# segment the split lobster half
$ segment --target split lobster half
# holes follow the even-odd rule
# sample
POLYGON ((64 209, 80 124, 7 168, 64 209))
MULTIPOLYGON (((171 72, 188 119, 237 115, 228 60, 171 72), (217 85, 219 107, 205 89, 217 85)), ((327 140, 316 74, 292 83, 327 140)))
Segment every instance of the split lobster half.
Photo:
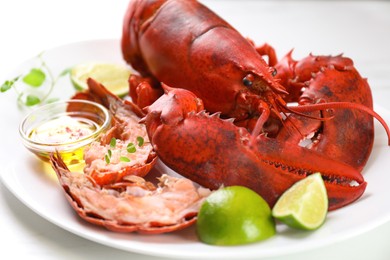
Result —
POLYGON ((134 75, 129 79, 131 98, 148 113, 144 119, 150 140, 159 158, 167 165, 180 174, 208 188, 216 189, 223 185, 244 185, 256 191, 272 206, 283 192, 300 179, 315 172, 321 172, 327 187, 330 209, 340 208, 358 199, 365 191, 366 183, 361 173, 371 153, 374 137, 373 117, 379 120, 389 136, 389 128, 381 117, 373 111, 371 91, 366 79, 362 78, 355 68, 351 59, 341 56, 309 56, 299 61, 293 60, 290 52, 278 62, 273 48, 267 44, 257 47, 249 40, 240 35, 234 28, 202 4, 192 0, 132 0, 125 16, 121 45, 124 58, 141 76, 134 75), (263 56, 268 56, 268 62, 264 61, 263 56), (292 101, 299 105, 291 105, 292 101))
MULTIPOLYGON (((67 200, 81 218, 93 224, 99 225, 116 232, 137 232, 149 234, 156 234, 170 232, 184 228, 193 224, 202 203, 211 191, 202 187, 185 178, 170 176, 163 174, 152 177, 147 180, 143 178, 153 167, 156 163, 156 156, 148 139, 145 125, 139 124, 140 116, 145 115, 133 103, 120 99, 110 92, 102 85, 92 79, 88 79, 88 90, 76 94, 73 99, 85 99, 101 103, 109 109, 113 116, 112 127, 105 133, 100 136, 100 140, 92 143, 84 152, 85 167, 83 172, 71 172, 58 153, 51 154, 50 159, 52 166, 65 193, 67 200), (142 143, 135 144, 137 136, 142 139, 142 143)), ((83 110, 81 106, 69 106, 67 110, 83 110)))

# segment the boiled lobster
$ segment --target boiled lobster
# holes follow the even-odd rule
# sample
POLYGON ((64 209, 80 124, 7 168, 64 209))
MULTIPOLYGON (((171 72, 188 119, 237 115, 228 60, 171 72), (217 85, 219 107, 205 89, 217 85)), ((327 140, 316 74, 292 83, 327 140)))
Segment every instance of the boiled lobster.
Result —
POLYGON ((299 61, 292 60, 291 51, 279 63, 272 47, 267 44, 257 47, 221 18, 199 2, 190 0, 132 0, 129 5, 124 21, 121 46, 124 59, 141 75, 129 78, 131 98, 147 112, 145 121, 149 137, 160 159, 178 173, 206 187, 215 189, 223 185, 244 185, 258 192, 272 206, 281 194, 295 182, 314 172, 321 172, 328 191, 330 210, 342 207, 358 199, 364 192, 366 185, 361 172, 371 153, 374 137, 373 116, 380 121, 389 135, 390 131, 383 119, 371 109, 373 105, 370 87, 354 67, 351 59, 340 56, 310 56, 299 61), (262 56, 269 56, 268 65, 262 56), (290 102, 299 103, 294 106, 290 102))

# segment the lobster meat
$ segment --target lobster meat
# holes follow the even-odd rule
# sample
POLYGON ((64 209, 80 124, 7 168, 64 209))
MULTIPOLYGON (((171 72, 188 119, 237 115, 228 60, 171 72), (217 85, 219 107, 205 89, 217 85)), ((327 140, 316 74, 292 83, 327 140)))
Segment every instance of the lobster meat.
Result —
POLYGON ((364 192, 366 184, 361 173, 371 153, 374 137, 373 117, 377 118, 390 135, 389 128, 381 117, 373 111, 371 91, 366 79, 362 78, 355 68, 351 59, 340 56, 310 56, 299 61, 292 60, 291 52, 278 62, 273 48, 267 44, 257 47, 221 18, 197 1, 163 0, 132 0, 129 5, 124 21, 121 46, 124 59, 141 75, 133 75, 129 78, 131 99, 148 112, 145 121, 150 140, 160 159, 178 173, 206 187, 215 189, 223 185, 244 185, 258 192, 272 206, 280 195, 295 182, 314 172, 321 172, 328 191, 330 210, 342 207, 358 199, 364 192), (268 63, 264 60, 263 56, 268 56, 268 63), (291 102, 299 103, 295 107, 291 102))
MULTIPOLYGON (((108 131, 100 136, 99 141, 92 142, 84 151, 84 160, 86 165, 84 169, 85 174, 89 175, 99 185, 105 185, 117 183, 122 180, 125 176, 132 175, 143 177, 152 169, 156 162, 157 158, 148 138, 145 126, 137 122, 145 115, 139 108, 132 103, 117 97, 100 84, 92 79, 88 79, 88 90, 84 92, 79 92, 74 95, 73 99, 84 99, 96 102, 105 106, 113 114, 112 126, 108 131)), ((80 110, 84 108, 72 106, 67 109, 80 110)))
POLYGON ((95 182, 94 178, 87 174, 75 172, 70 172, 66 165, 61 158, 59 154, 52 154, 50 160, 68 201, 81 218, 93 224, 103 226, 110 230, 118 232, 136 232, 148 234, 156 234, 170 232, 181 229, 193 224, 196 220, 197 213, 203 200, 210 194, 210 190, 195 186, 194 183, 187 179, 163 175, 159 179, 158 187, 141 177, 133 175, 126 175, 119 181, 114 184, 101 186, 95 182))
MULTIPOLYGON (((158 176, 153 176, 149 178, 155 182, 155 177, 157 177, 157 185, 143 178, 155 166, 157 157, 153 150, 146 133, 145 125, 139 124, 140 116, 144 116, 143 112, 131 102, 119 98, 110 92, 101 84, 90 78, 87 82, 89 87, 86 91, 76 93, 72 99, 85 99, 103 104, 109 109, 113 116, 112 126, 107 132, 102 134, 99 141, 94 142, 84 150, 84 158, 86 165, 83 173, 70 171, 58 153, 50 154, 50 161, 69 203, 81 218, 93 224, 103 226, 110 230, 118 232, 136 232, 148 234, 156 234, 170 232, 182 229, 191 225, 196 221, 197 214, 204 199, 212 192, 200 186, 185 178, 169 176, 160 172, 158 176), (136 142, 137 138, 142 138, 142 143, 136 142), (127 158, 124 162, 121 158, 127 158)), ((70 106, 67 110, 82 110, 84 107, 70 106)))

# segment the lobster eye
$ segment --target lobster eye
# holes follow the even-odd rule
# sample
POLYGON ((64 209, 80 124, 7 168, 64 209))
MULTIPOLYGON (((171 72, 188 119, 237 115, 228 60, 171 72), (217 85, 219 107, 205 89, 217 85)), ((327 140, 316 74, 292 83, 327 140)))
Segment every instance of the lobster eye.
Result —
POLYGON ((243 81, 243 84, 247 87, 251 87, 253 84, 254 80, 254 76, 253 74, 249 74, 245 76, 242 81, 243 81))
POLYGON ((273 68, 273 71, 271 72, 273 77, 275 77, 277 75, 277 71, 276 68, 273 68))

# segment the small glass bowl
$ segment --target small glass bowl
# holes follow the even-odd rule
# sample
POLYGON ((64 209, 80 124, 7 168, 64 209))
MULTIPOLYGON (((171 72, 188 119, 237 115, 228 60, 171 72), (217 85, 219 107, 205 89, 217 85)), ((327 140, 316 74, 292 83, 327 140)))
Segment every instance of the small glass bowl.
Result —
POLYGON ((44 105, 29 113, 22 121, 20 125, 19 130, 24 146, 38 157, 44 161, 49 161, 49 157, 51 153, 58 151, 66 164, 76 164, 83 161, 83 151, 86 146, 99 138, 101 133, 105 132, 111 126, 111 116, 108 110, 103 106, 97 103, 85 100, 65 100, 44 105))

